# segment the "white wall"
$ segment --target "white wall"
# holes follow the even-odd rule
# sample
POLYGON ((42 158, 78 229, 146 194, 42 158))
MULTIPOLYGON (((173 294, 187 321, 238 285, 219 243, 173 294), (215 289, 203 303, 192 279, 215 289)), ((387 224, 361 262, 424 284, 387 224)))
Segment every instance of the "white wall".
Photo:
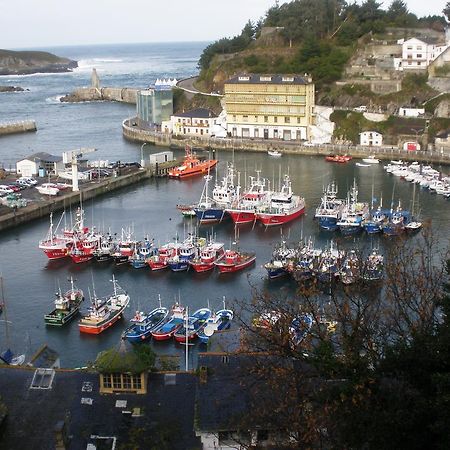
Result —
POLYGON ((366 132, 360 133, 360 145, 367 146, 381 146, 382 144, 382 136, 380 133, 372 131, 368 131, 366 132))
POLYGON ((23 176, 28 177, 37 176, 38 174, 38 165, 33 161, 27 160, 23 160, 16 163, 16 167, 17 173, 23 176))

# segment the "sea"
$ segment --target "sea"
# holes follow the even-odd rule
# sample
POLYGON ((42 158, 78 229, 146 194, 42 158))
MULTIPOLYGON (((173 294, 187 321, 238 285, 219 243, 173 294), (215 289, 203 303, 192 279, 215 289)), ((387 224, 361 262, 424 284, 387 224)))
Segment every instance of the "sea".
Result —
MULTIPOLYGON (((233 160, 243 180, 258 170, 276 187, 283 174, 290 174, 294 191, 306 199, 306 214, 282 229, 249 225, 236 231, 230 221, 214 226, 201 226, 198 231, 203 237, 212 234, 227 247, 234 245, 257 254, 256 265, 242 272, 223 275, 212 273, 207 274, 159 272, 91 261, 77 266, 69 260, 49 261, 38 248, 38 241, 46 235, 49 224, 48 217, 0 233, 0 271, 3 282, 3 297, 6 307, 0 318, 0 350, 11 348, 15 354, 25 353, 28 359, 44 344, 59 352, 62 367, 83 367, 92 362, 100 351, 120 345, 122 333, 136 311, 148 311, 158 306, 158 297, 168 308, 177 301, 193 310, 209 305, 211 309, 219 310, 225 301, 227 307, 248 303, 259 293, 286 298, 295 295, 296 285, 290 279, 268 280, 263 264, 270 259, 273 248, 283 236, 290 244, 311 236, 319 247, 333 240, 348 248, 385 248, 390 242, 388 238, 361 236, 342 239, 339 235, 320 231, 313 217, 324 187, 333 179, 337 182, 340 196, 344 198, 353 181, 357 181, 360 201, 382 200, 385 206, 401 201, 404 208, 410 208, 413 196, 413 185, 383 172, 382 165, 358 168, 353 161, 347 164, 326 163, 322 157, 287 155, 276 159, 260 153, 223 151, 216 154, 219 160, 216 176, 223 176, 227 163, 233 160), (60 329, 45 326, 43 316, 52 309, 55 292, 69 289, 68 278, 73 277, 86 296, 82 311, 89 307, 89 295, 107 296, 112 290, 112 274, 132 298, 123 320, 97 337, 79 333, 76 319, 60 329)), ((96 68, 102 86, 146 87, 159 78, 183 78, 197 74, 197 60, 207 43, 184 43, 125 44, 59 47, 41 49, 76 60, 80 66, 71 73, 0 77, 0 85, 20 85, 26 92, 0 94, 0 122, 31 119, 37 122, 38 132, 0 137, 0 164, 7 168, 14 167, 16 161, 35 152, 43 151, 53 154, 84 147, 97 149, 88 159, 115 161, 140 161, 141 145, 123 139, 121 122, 135 113, 135 106, 111 102, 59 103, 60 97, 79 87, 89 85, 92 69, 96 68)), ((182 218, 175 205, 198 201, 205 181, 201 178, 182 181, 163 179, 149 180, 85 202, 86 220, 90 226, 120 234, 122 228, 132 227, 136 236, 142 238, 147 235, 159 245, 178 237, 182 239, 195 230, 195 221, 182 218)), ((450 201, 417 188, 416 205, 423 220, 429 219, 443 249, 447 246, 450 233, 450 201)), ((183 356, 186 348, 171 341, 150 344, 158 354, 183 356)), ((189 347, 189 365, 194 368, 199 345, 189 347)), ((144 156, 167 149, 147 145, 143 147, 144 156)), ((67 209, 65 216, 69 218, 73 210, 67 209)), ((181 157, 183 152, 175 150, 175 156, 181 157)), ((440 167, 447 174, 449 167, 440 167)))

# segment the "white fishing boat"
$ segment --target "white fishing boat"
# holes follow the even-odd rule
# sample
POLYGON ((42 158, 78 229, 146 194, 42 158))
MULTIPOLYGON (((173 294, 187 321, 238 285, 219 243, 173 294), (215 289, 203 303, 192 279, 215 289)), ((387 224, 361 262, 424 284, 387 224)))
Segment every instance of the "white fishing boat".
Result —
POLYGON ((362 161, 367 164, 379 164, 380 160, 376 158, 375 159, 375 155, 371 155, 367 158, 363 158, 362 161))
POLYGON ((268 150, 268 152, 267 152, 269 156, 276 157, 281 157, 282 155, 282 153, 276 150, 268 150))

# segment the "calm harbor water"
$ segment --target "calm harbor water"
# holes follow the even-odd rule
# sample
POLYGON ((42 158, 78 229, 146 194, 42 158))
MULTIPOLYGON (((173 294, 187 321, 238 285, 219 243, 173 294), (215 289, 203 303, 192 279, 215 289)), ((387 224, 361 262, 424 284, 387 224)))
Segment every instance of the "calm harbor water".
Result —
MULTIPOLYGON (((229 275, 161 272, 152 273, 147 269, 136 270, 126 266, 92 262, 75 266, 69 259, 50 262, 37 247, 38 240, 45 236, 49 222, 43 219, 0 234, 0 271, 3 276, 9 326, 0 321, 0 349, 10 345, 16 353, 25 352, 30 356, 41 344, 47 343, 60 353, 63 367, 77 367, 93 360, 99 351, 118 344, 127 322, 123 320, 100 336, 87 336, 79 333, 76 320, 60 330, 44 326, 43 315, 51 309, 54 293, 60 284, 62 289, 68 288, 67 278, 72 275, 86 294, 93 284, 98 295, 105 295, 111 292, 110 280, 113 273, 130 294, 132 304, 125 316, 129 320, 137 309, 146 310, 156 307, 159 293, 165 306, 169 306, 178 298, 192 309, 205 306, 208 301, 213 308, 221 308, 223 295, 229 300, 249 300, 252 294, 251 285, 259 289, 266 289, 274 295, 288 295, 296 286, 288 280, 268 281, 262 266, 270 257, 273 245, 280 240, 280 229, 266 229, 261 226, 240 228, 239 237, 240 248, 257 252, 256 266, 243 272, 229 275)), ((82 60, 82 69, 73 74, 0 78, 0 84, 17 84, 32 89, 24 94, 8 94, 0 99, 0 120, 33 118, 38 121, 38 133, 5 137, 0 140, 0 161, 11 165, 20 157, 36 151, 46 151, 57 154, 66 149, 93 146, 98 149, 95 159, 140 160, 140 145, 126 141, 121 137, 120 121, 133 113, 135 107, 110 103, 93 103, 73 105, 59 105, 54 99, 80 85, 88 84, 91 68, 96 64, 104 85, 145 86, 157 77, 172 76, 181 77, 195 73, 196 60, 204 44, 86 47, 51 49, 54 53, 82 60)), ((400 198, 405 208, 411 204, 413 185, 386 174, 380 166, 361 168, 352 162, 346 165, 327 163, 321 158, 286 155, 279 159, 271 159, 266 154, 236 153, 234 159, 243 181, 244 173, 252 176, 255 169, 261 170, 263 175, 277 184, 279 173, 289 173, 293 181, 293 190, 305 197, 307 206, 306 215, 282 229, 290 242, 298 241, 301 236, 314 235, 317 245, 324 244, 336 235, 320 232, 313 220, 313 211, 319 201, 323 186, 333 179, 338 182, 340 195, 344 197, 354 178, 358 184, 361 200, 370 201, 372 188, 378 200, 382 195, 384 204, 389 206, 393 193, 396 201, 400 198)), ((203 178, 180 182, 165 179, 151 180, 93 200, 84 205, 87 223, 119 233, 122 227, 133 226, 137 236, 142 237, 147 234, 159 244, 171 240, 178 234, 181 238, 188 233, 192 224, 177 212, 175 204, 198 201, 203 186, 203 178)), ((442 237, 443 245, 448 245, 450 226, 449 201, 421 190, 418 194, 422 218, 432 218, 433 229, 442 237)), ((230 221, 213 227, 207 226, 199 228, 202 236, 212 231, 228 246, 234 238, 234 229, 230 221)), ((386 238, 362 236, 346 239, 344 245, 384 245, 386 238)), ((154 344, 158 353, 182 353, 184 349, 172 342, 154 344)), ((229 153, 220 152, 218 170, 220 177, 233 155, 229 153)), ((151 146, 145 146, 145 154, 161 150, 151 146)))

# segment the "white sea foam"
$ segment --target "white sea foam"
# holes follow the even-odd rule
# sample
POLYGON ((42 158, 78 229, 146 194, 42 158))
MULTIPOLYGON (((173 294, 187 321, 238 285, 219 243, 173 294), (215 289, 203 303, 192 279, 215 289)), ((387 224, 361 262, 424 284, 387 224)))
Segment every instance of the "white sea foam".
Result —
POLYGON ((59 104, 61 103, 60 100, 63 96, 64 95, 58 95, 50 97, 49 97, 45 99, 46 103, 51 104, 59 104))

